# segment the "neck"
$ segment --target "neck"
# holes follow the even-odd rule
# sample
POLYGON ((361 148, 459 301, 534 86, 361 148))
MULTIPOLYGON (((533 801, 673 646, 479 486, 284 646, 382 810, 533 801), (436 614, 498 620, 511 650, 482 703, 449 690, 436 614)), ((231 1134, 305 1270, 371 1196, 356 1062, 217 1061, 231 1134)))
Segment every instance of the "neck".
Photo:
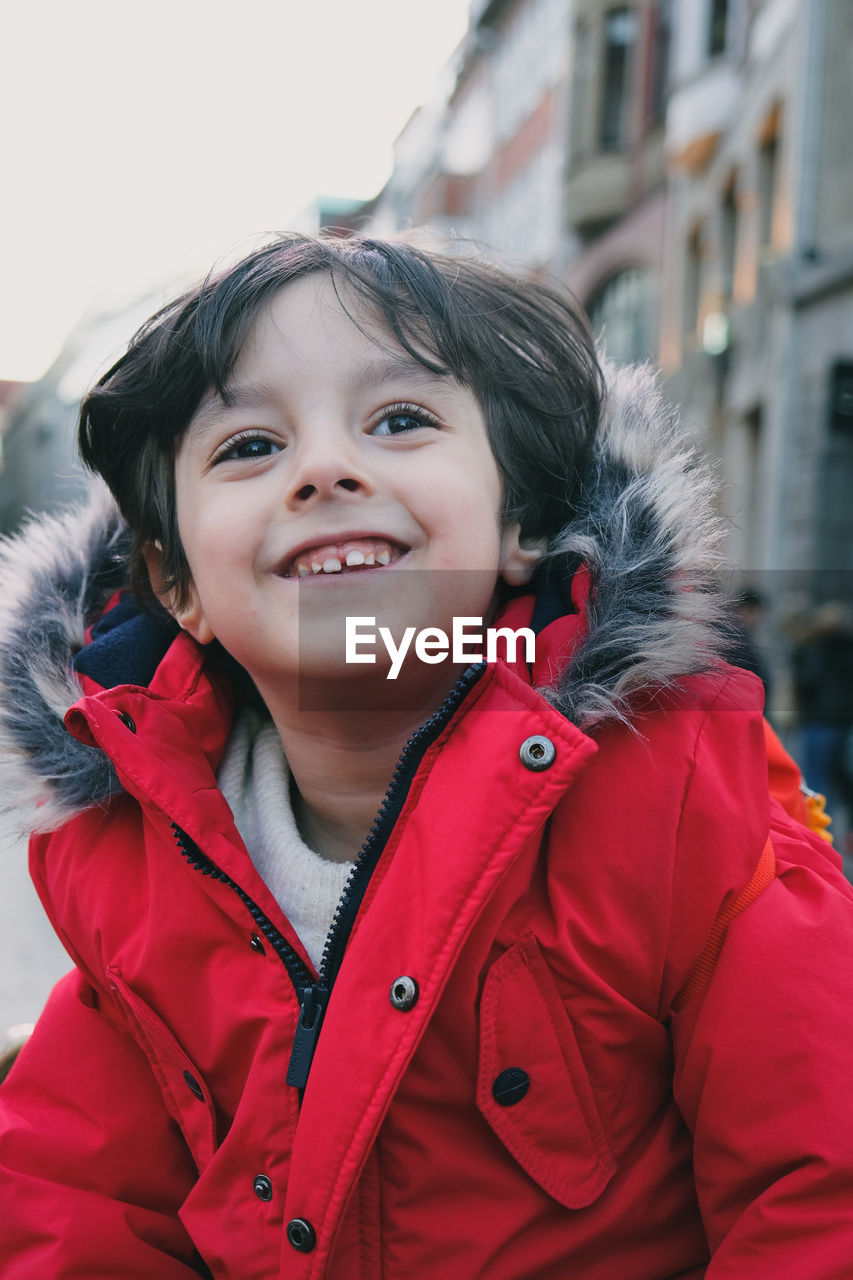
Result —
MULTIPOLYGON (((295 786, 293 801, 296 819, 305 843, 329 859, 354 860, 368 836, 403 749, 415 730, 438 709, 452 685, 431 691, 431 695, 414 698, 412 689, 396 699, 396 705, 376 708, 365 704, 364 689, 351 708, 339 697, 334 708, 317 703, 302 684, 298 698, 276 696, 277 692, 261 691, 280 736, 295 786)), ((454 683, 460 673, 453 672, 454 683)))

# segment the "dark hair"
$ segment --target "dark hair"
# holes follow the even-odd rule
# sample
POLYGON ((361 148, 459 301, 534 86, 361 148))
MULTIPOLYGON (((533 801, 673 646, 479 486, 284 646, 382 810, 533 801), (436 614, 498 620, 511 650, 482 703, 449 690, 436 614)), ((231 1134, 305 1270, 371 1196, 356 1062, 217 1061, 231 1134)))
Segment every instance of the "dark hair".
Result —
POLYGON ((403 241, 280 236, 162 308, 138 330, 127 351, 85 397, 80 412, 79 445, 84 463, 104 477, 132 531, 131 573, 134 587, 142 599, 153 600, 142 549, 155 540, 163 547, 163 589, 172 591, 178 606, 185 604, 189 573, 178 531, 174 482, 174 450, 204 396, 211 388, 228 404, 230 374, 260 310, 282 286, 310 273, 327 272, 337 289, 368 303, 402 348, 431 371, 451 375, 477 395, 504 483, 504 518, 519 523, 524 537, 553 539, 570 517, 578 478, 587 463, 601 408, 604 385, 587 325, 570 296, 558 287, 516 277, 479 259, 428 252, 403 241))

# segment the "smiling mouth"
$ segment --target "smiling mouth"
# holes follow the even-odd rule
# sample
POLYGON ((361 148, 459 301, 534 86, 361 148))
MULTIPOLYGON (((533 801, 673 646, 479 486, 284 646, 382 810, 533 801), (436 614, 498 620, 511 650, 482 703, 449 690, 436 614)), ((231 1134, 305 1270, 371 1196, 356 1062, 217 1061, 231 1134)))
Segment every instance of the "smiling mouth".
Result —
POLYGON ((285 565, 282 576, 286 578, 306 578, 339 575, 386 567, 405 555, 408 548, 393 543, 386 539, 374 538, 358 538, 336 543, 319 544, 299 552, 285 565))

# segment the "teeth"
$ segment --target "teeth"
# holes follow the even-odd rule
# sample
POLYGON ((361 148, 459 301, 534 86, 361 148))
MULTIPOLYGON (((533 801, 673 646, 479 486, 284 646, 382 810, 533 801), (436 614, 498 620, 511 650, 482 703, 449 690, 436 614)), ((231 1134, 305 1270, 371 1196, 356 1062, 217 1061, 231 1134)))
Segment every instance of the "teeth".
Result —
POLYGON ((389 545, 380 542, 372 547, 358 544, 356 539, 356 545, 329 549, 333 553, 324 555, 322 549, 315 552, 311 556, 297 559, 289 573, 300 578, 310 576, 340 574, 343 569, 389 565, 394 558, 394 553, 389 545))

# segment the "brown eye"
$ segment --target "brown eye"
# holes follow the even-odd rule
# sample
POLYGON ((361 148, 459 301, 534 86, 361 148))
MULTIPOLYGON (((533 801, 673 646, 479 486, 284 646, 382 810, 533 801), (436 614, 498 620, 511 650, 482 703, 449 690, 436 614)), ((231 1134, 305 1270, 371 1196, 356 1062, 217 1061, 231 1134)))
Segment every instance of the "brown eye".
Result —
POLYGON ((266 436, 248 435, 228 443, 220 452, 216 459, 217 462, 232 460, 253 460, 268 457, 280 451, 280 446, 266 436))
POLYGON ((391 436, 403 434, 424 427, 437 427, 438 423, 433 417, 425 412, 414 407, 402 407, 398 409, 386 411, 373 429, 372 434, 380 436, 391 436))

